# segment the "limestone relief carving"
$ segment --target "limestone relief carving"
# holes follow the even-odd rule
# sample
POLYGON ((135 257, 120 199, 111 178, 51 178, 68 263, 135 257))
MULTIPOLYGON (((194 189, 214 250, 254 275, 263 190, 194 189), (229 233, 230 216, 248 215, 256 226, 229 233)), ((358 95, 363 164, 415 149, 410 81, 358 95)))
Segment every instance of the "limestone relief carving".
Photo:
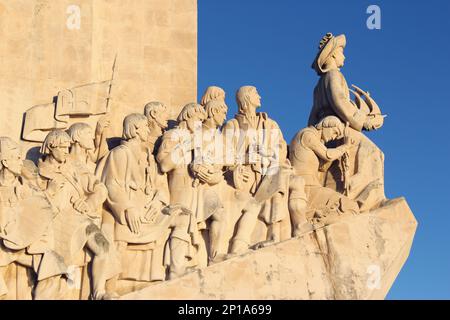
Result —
POLYGON ((232 119, 225 121, 231 109, 225 102, 226 91, 216 85, 207 88, 199 104, 194 101, 183 106, 174 126, 170 127, 171 113, 164 103, 155 100, 144 105, 142 113, 131 113, 123 119, 122 138, 117 146, 109 148, 107 139, 113 138, 108 130, 113 120, 108 106, 112 81, 61 91, 55 104, 33 108, 26 112, 23 140, 42 141, 40 160, 35 163, 24 158, 20 145, 8 137, 0 137, 0 298, 20 298, 8 292, 11 286, 21 286, 26 293, 23 298, 46 299, 114 299, 147 286, 180 278, 195 270, 212 267, 253 250, 259 250, 292 238, 297 238, 358 215, 385 207, 388 202, 384 193, 384 154, 362 132, 380 129, 385 121, 380 108, 370 94, 356 86, 349 88, 340 70, 344 64, 345 35, 326 34, 321 41, 313 67, 320 78, 313 94, 313 105, 307 126, 299 131, 288 145, 278 124, 264 112, 258 112, 263 100, 255 86, 243 86, 236 91, 237 112, 232 119), (81 121, 78 116, 104 115, 95 119, 97 123, 81 121), (13 265, 16 277, 11 276, 13 265))

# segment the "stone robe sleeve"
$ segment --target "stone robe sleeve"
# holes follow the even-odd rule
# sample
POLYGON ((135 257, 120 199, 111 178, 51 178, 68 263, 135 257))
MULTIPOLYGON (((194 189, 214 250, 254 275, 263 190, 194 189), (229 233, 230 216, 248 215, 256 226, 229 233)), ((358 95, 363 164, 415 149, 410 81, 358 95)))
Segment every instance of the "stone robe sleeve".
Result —
POLYGON ((104 168, 102 176, 102 181, 108 190, 108 197, 107 201, 113 214, 119 223, 126 225, 125 211, 134 206, 129 196, 129 183, 127 175, 128 167, 128 157, 126 149, 122 147, 116 147, 109 155, 104 168))
POLYGON ((270 148, 271 147, 275 148, 270 152, 274 152, 278 159, 277 160, 282 163, 285 161, 288 155, 287 148, 287 144, 283 136, 283 134, 278 124, 274 121, 270 119, 269 120, 269 127, 271 131, 271 138, 275 138, 277 142, 271 142, 270 148))
POLYGON ((173 160, 178 158, 179 162, 183 160, 183 156, 181 150, 178 146, 180 142, 175 135, 174 131, 167 131, 163 136, 162 141, 157 154, 157 160, 160 166, 160 170, 164 173, 166 173, 174 169, 179 165, 173 160))
POLYGON ((346 82, 342 74, 337 70, 333 70, 328 72, 327 77, 327 84, 328 90, 326 90, 327 98, 332 108, 339 118, 344 122, 349 122, 350 126, 356 130, 361 131, 363 127, 364 123, 366 119, 366 115, 360 110, 357 107, 350 99, 349 92, 346 82))

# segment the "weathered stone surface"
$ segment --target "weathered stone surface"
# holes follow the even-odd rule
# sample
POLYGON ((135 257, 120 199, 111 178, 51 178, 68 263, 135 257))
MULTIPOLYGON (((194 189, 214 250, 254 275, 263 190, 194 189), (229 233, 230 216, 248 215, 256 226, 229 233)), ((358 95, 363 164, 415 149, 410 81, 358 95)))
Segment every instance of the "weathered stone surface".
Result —
POLYGON ((387 293, 409 254, 417 223, 405 200, 400 198, 390 201, 383 207, 368 213, 344 219, 337 223, 273 246, 262 248, 214 265, 202 270, 198 270, 174 280, 150 286, 142 290, 125 295, 121 299, 383 299, 387 293))
POLYGON ((187 102, 196 100, 197 90, 197 0, 135 0, 131 1, 81 0, 77 1, 21 0, 14 1, 0 0, 0 37, 2 41, 0 48, 0 104, 2 108, 2 123, 0 127, 0 136, 8 135, 18 140, 21 133, 23 113, 33 105, 50 103, 59 90, 110 79, 114 56, 118 55, 117 68, 112 96, 113 120, 111 124, 112 136, 120 136, 123 117, 132 112, 142 112, 143 106, 150 101, 163 101, 170 107, 172 118, 176 117, 182 106, 187 102), (67 27, 74 12, 68 9, 75 4, 80 10, 79 27, 67 27))

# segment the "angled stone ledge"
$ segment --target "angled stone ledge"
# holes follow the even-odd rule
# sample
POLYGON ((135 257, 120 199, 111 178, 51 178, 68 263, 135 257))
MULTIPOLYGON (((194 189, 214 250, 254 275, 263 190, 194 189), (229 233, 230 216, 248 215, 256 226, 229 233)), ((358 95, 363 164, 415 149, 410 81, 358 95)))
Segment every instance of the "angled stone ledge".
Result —
POLYGON ((390 201, 383 207, 365 214, 344 219, 339 222, 278 244, 249 252, 245 254, 188 274, 175 280, 156 284, 135 292, 122 296, 122 299, 383 299, 386 295, 408 257, 417 225, 416 221, 405 199, 399 198, 390 201))

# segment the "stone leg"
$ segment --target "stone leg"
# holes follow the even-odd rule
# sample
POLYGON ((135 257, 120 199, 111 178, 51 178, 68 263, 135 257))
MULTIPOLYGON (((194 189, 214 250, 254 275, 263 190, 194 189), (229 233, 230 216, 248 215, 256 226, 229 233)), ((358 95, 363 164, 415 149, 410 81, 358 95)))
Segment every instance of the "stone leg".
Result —
POLYGON ((189 243, 187 241, 174 237, 170 238, 170 249, 171 253, 170 260, 170 266, 169 279, 173 279, 182 276, 186 271, 186 257, 188 250, 189 243))
POLYGON ((238 222, 237 231, 232 243, 231 250, 231 254, 239 254, 245 252, 250 247, 251 236, 256 224, 260 210, 260 205, 253 199, 251 199, 243 210, 243 214, 238 222))
POLYGON ((226 213, 223 208, 217 211, 211 218, 211 222, 209 230, 210 248, 210 256, 209 260, 213 262, 215 261, 222 260, 227 253, 225 248, 226 244, 225 234, 227 229, 226 219, 225 215, 226 213))
POLYGON ((304 179, 298 176, 291 176, 290 181, 290 193, 288 203, 289 211, 292 223, 293 235, 295 237, 300 235, 306 231, 311 230, 312 226, 309 222, 306 215, 308 206, 306 193, 304 179))
POLYGON ((188 231, 190 222, 190 216, 185 214, 180 214, 175 217, 175 222, 172 226, 173 230, 170 236, 169 242, 170 248, 170 257, 169 278, 172 279, 176 278, 182 275, 186 272, 188 251, 189 251, 189 246, 191 239, 188 231))
POLYGON ((106 281, 114 276, 119 272, 114 272, 117 268, 111 258, 113 251, 112 247, 104 235, 103 235, 98 227, 93 224, 88 227, 86 231, 88 235, 87 247, 95 254, 92 264, 92 276, 93 288, 92 297, 97 300, 102 299, 111 299, 117 296, 113 293, 106 293, 106 281))

